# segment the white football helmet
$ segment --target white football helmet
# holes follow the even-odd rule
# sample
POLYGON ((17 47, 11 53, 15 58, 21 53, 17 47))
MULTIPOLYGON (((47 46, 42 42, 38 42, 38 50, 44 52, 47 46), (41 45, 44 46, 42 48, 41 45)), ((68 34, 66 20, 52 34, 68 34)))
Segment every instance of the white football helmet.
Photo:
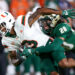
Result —
POLYGON ((15 22, 15 20, 13 16, 12 17, 11 13, 5 11, 1 11, 3 12, 0 12, 0 34, 3 35, 5 35, 8 31, 9 33, 11 29, 15 22), (3 26, 5 29, 5 31, 3 31, 3 26))

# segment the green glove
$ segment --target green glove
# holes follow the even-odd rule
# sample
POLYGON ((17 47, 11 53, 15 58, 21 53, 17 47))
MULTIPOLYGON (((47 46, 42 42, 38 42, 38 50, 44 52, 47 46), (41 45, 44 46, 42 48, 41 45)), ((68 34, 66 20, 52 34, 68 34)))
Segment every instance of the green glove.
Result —
POLYGON ((62 13, 62 17, 66 19, 67 21, 68 22, 69 22, 68 18, 70 18, 75 19, 75 9, 67 9, 69 10, 64 10, 62 13))
POLYGON ((24 59, 26 59, 26 57, 27 56, 23 55, 22 51, 18 50, 17 51, 17 57, 24 59))
POLYGON ((22 56, 22 52, 19 50, 17 50, 17 54, 20 56, 22 56))
POLYGON ((35 54, 35 50, 34 50, 29 47, 30 48, 26 48, 25 45, 22 53, 22 55, 24 55, 28 56, 33 54, 34 52, 35 54))

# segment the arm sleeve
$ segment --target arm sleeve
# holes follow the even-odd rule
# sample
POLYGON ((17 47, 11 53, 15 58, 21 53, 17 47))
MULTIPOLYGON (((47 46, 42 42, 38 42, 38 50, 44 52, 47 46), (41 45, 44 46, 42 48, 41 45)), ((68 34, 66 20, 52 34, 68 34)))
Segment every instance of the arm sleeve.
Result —
POLYGON ((61 46, 63 42, 61 39, 57 38, 49 45, 43 46, 36 48, 35 52, 36 50, 36 53, 41 53, 50 52, 58 50, 59 46, 61 46))

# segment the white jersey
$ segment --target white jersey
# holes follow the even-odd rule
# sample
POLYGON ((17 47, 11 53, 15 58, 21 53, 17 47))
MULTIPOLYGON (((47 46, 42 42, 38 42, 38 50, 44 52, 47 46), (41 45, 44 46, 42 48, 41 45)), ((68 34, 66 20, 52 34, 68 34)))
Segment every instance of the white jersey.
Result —
POLYGON ((11 51, 16 50, 20 48, 21 44, 23 45, 27 45, 25 46, 36 48, 36 47, 45 46, 49 39, 49 36, 45 35, 41 30, 39 26, 38 21, 35 22, 32 26, 32 27, 29 26, 28 21, 29 16, 33 13, 30 12, 29 13, 28 12, 26 16, 22 16, 24 15, 18 17, 15 23, 15 25, 14 29, 17 35, 17 37, 15 38, 9 37, 5 37, 5 35, 2 39, 2 44, 7 48, 4 48, 8 51, 11 51))
POLYGON ((25 17, 23 18, 25 18, 23 23, 25 24, 22 24, 23 16, 18 17, 18 19, 17 19, 15 24, 15 28, 14 28, 16 32, 18 37, 19 37, 22 44, 29 45, 30 48, 32 46, 33 48, 35 43, 37 45, 35 47, 45 46, 48 41, 50 37, 44 34, 41 30, 39 26, 38 21, 37 21, 34 23, 33 24, 31 27, 29 26, 28 21, 29 16, 33 13, 30 12, 28 13, 27 13, 25 17))
POLYGON ((7 37, 3 36, 2 39, 2 44, 5 48, 6 53, 7 52, 10 51, 14 51, 18 49, 19 49, 20 43, 19 39, 16 37, 17 38, 7 37))

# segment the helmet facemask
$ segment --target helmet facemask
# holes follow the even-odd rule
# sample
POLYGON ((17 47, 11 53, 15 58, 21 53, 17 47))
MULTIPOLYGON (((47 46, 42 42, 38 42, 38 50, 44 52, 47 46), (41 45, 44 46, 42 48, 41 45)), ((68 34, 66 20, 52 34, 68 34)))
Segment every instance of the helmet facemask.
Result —
POLYGON ((47 34, 50 34, 54 28, 55 28, 57 23, 60 19, 60 17, 61 16, 52 14, 50 15, 44 16, 44 17, 39 19, 39 23, 42 31, 47 34))
POLYGON ((4 22, 0 24, 0 34, 4 35, 6 32, 6 23, 4 22))
POLYGON ((47 17, 39 19, 39 24, 41 29, 44 33, 49 34, 51 29, 50 24, 51 26, 51 19, 47 17))

